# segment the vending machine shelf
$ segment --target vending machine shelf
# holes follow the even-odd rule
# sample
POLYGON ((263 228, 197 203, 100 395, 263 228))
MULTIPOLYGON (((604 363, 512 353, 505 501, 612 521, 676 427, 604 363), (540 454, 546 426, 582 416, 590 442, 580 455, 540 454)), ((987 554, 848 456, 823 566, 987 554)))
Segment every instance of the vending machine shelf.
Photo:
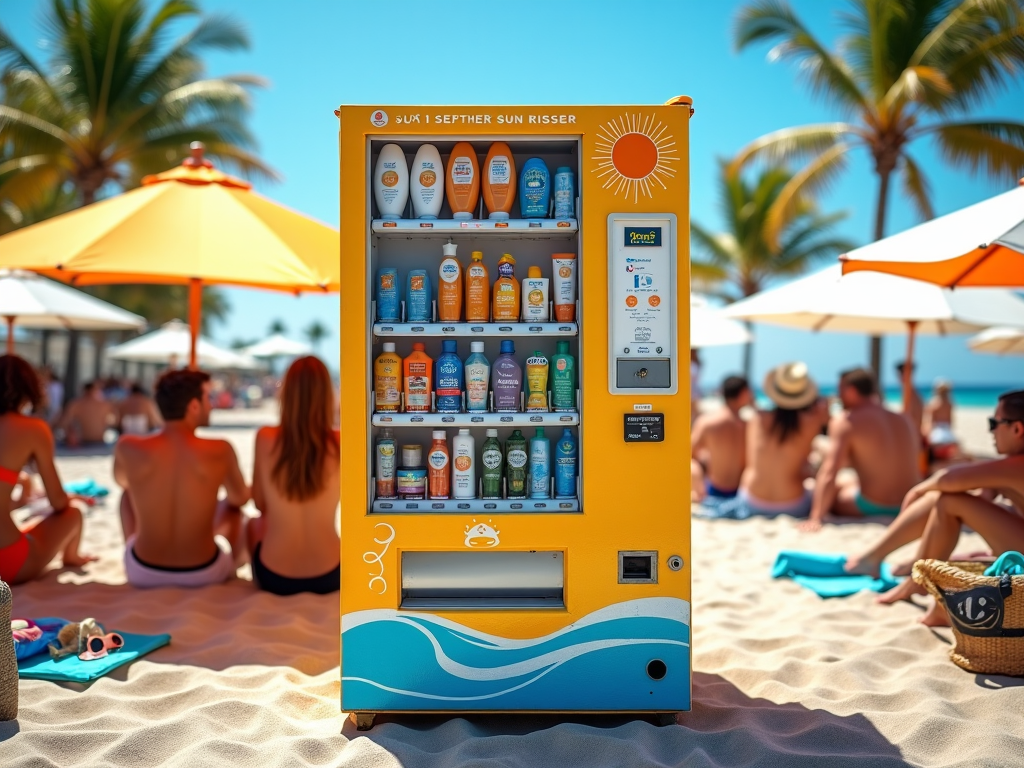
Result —
POLYGON ((575 337, 578 333, 578 326, 576 322, 519 323, 482 323, 459 322, 455 323, 375 323, 373 327, 374 336, 387 338, 394 337, 497 337, 501 338, 514 337, 575 337))
POLYGON ((508 235, 513 233, 518 238, 533 236, 537 237, 550 238, 554 236, 575 237, 578 230, 578 221, 574 218, 568 219, 543 219, 539 220, 511 219, 503 221, 487 219, 436 219, 432 220, 410 219, 389 220, 377 219, 372 220, 371 229, 374 234, 407 237, 471 232, 476 235, 508 235))
POLYGON ((372 426, 403 427, 431 427, 436 428, 459 427, 490 427, 517 426, 521 427, 542 426, 577 426, 580 422, 579 412, 542 412, 488 413, 462 413, 456 414, 434 413, 373 413, 372 418, 372 426))
POLYGON ((464 514, 501 513, 578 513, 580 508, 579 499, 532 499, 528 498, 510 499, 491 499, 433 500, 427 499, 411 500, 397 499, 375 499, 371 509, 375 513, 441 513, 464 514))

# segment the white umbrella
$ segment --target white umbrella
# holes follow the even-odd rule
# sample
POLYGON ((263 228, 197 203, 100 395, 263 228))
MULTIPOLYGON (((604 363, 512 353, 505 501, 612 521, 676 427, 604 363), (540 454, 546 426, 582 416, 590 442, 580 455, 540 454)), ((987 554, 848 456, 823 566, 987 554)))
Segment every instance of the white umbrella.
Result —
POLYGON ((691 293, 690 300, 690 348, 700 348, 744 344, 752 341, 752 335, 743 323, 724 316, 721 310, 709 306, 705 297, 691 293))
MULTIPOLYGON (((160 363, 183 362, 189 359, 191 340, 189 326, 179 320, 173 320, 158 330, 123 343, 108 349, 108 356, 113 359, 137 362, 160 363)), ((260 366, 252 357, 218 347, 204 337, 199 337, 197 344, 198 366, 208 369, 254 369, 260 366)))
POLYGON ((304 343, 287 338, 280 333, 276 333, 257 343, 241 350, 243 354, 258 358, 271 358, 281 356, 294 356, 307 355, 311 353, 311 348, 304 343))
POLYGON ((731 317, 817 331, 844 331, 877 335, 908 333, 907 365, 904 380, 905 396, 909 388, 915 333, 942 335, 971 332, 995 325, 1024 324, 1024 302, 1008 289, 980 288, 949 290, 932 284, 876 272, 864 271, 842 276, 842 265, 837 265, 777 288, 767 290, 725 308, 724 313, 731 317))
POLYGON ((1004 327, 992 327, 968 339, 968 347, 974 351, 1001 355, 1009 354, 1016 355, 1024 355, 1024 328, 1004 327))
POLYGON ((0 316, 7 321, 7 353, 13 353, 14 325, 36 329, 89 330, 95 331, 137 329, 145 325, 146 319, 65 285, 25 271, 0 269, 0 316))

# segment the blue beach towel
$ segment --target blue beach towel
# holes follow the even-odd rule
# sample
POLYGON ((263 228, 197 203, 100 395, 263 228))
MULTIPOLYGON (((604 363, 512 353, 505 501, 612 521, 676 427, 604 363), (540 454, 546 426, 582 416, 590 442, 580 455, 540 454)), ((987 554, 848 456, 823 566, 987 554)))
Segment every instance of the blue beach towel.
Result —
POLYGON ((168 644, 171 638, 169 634, 153 635, 145 635, 120 632, 125 642, 123 648, 100 659, 83 661, 76 656, 67 657, 58 661, 54 660, 47 654, 38 654, 33 657, 18 661, 19 677, 23 679, 37 679, 67 682, 87 683, 156 649, 168 644))
POLYGON ((1016 551, 1008 551, 1000 555, 995 562, 984 571, 984 576, 1024 575, 1024 555, 1016 551))
POLYGON ((64 484, 64 489, 67 493, 99 498, 109 495, 109 489, 104 486, 100 485, 91 477, 86 479, 72 482, 64 484))
POLYGON ((15 652, 16 657, 19 661, 40 653, 47 653, 47 645, 51 642, 56 640, 59 632, 69 622, 65 619, 46 617, 47 618, 32 619, 42 632, 41 637, 35 640, 25 641, 14 640, 15 652))
POLYGON ((850 575, 844 569, 847 559, 846 555, 836 555, 790 551, 780 551, 772 570, 772 578, 790 578, 802 586, 808 588, 823 598, 848 596, 864 590, 879 592, 886 591, 898 585, 900 580, 893 576, 888 564, 883 563, 881 569, 881 577, 876 579, 865 575, 850 575))

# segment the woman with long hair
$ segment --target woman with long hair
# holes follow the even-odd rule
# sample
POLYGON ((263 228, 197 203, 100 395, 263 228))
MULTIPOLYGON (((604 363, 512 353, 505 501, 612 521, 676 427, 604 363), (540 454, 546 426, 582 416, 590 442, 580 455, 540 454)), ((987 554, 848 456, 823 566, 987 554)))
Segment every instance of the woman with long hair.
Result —
POLYGON ((324 595, 340 588, 340 542, 335 523, 340 494, 339 437, 333 426, 334 390, 327 368, 317 357, 307 356, 295 360, 286 373, 280 395, 281 411, 280 426, 261 428, 256 437, 252 494, 254 503, 262 515, 248 521, 247 534, 254 579, 263 590, 282 595, 310 592, 324 595))
POLYGON ((79 553, 82 526, 82 511, 64 492, 54 461, 54 438, 46 421, 27 414, 38 411, 43 401, 42 387, 34 370, 24 359, 11 355, 2 355, 0 359, 0 579, 15 584, 37 578, 60 552, 64 567, 78 567, 97 558, 79 553), (51 508, 19 528, 9 514, 25 500, 24 494, 17 505, 12 499, 14 487, 22 485, 20 469, 33 461, 43 482, 51 508))

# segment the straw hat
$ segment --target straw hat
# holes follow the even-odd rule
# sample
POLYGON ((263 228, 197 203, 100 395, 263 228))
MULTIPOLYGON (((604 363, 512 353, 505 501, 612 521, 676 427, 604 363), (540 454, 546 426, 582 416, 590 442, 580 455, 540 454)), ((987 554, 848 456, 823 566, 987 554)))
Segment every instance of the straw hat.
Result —
POLYGON ((779 407, 791 410, 799 410, 810 406, 818 399, 818 387, 809 376, 807 366, 801 362, 794 362, 780 365, 768 372, 763 384, 763 389, 766 395, 779 407))

